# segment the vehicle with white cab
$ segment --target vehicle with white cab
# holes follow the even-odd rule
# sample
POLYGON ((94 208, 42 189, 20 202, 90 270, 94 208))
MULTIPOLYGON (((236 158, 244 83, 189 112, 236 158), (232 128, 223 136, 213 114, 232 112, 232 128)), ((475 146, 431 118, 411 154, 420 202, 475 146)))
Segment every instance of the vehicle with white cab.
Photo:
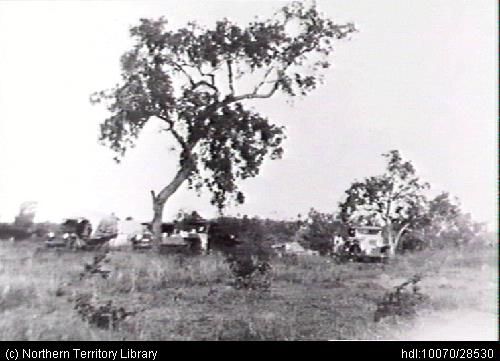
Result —
POLYGON ((150 249, 152 248, 154 243, 153 240, 153 234, 150 228, 151 228, 150 224, 148 223, 141 223, 142 227, 142 231, 136 233, 132 236, 130 240, 132 244, 133 249, 139 250, 142 249, 150 249))
POLYGON ((383 235, 383 231, 381 227, 373 226, 353 226, 349 231, 349 237, 346 243, 347 251, 354 258, 361 260, 384 260, 388 258, 390 253, 390 246, 383 235))

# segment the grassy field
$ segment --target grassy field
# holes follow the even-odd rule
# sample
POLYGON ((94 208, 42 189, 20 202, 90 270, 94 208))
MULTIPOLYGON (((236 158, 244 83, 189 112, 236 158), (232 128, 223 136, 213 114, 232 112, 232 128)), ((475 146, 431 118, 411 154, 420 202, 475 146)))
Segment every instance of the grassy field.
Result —
POLYGON ((367 263, 337 263, 326 257, 313 256, 273 258, 269 289, 236 289, 231 283, 234 277, 224 257, 220 254, 192 257, 161 255, 152 252, 112 251, 99 267, 110 272, 106 279, 98 273, 80 276, 86 263, 91 264, 95 253, 47 250, 32 240, 14 243, 0 241, 0 340, 311 340, 374 339, 492 339, 498 338, 498 266, 497 249, 493 247, 439 250, 403 255, 387 264, 367 263), (426 297, 414 307, 416 312, 401 316, 389 314, 378 322, 374 322, 374 313, 385 294, 416 274, 422 275, 419 292, 426 297), (99 324, 99 315, 106 313, 116 315, 115 327, 99 324))

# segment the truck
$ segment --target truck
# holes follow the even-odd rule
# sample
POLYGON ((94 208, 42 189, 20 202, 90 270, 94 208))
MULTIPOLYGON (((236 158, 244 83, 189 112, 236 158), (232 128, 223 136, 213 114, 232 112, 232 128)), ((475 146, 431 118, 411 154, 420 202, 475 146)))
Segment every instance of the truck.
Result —
POLYGON ((390 254, 390 246, 383 235, 383 231, 381 227, 373 226, 354 226, 349 228, 349 236, 343 246, 341 251, 343 255, 353 260, 364 261, 383 261, 387 260, 390 254))
POLYGON ((88 240, 89 240, 92 232, 92 227, 90 221, 82 217, 77 218, 70 218, 63 220, 56 232, 49 232, 45 243, 48 248, 69 248, 74 249, 83 248, 88 240))

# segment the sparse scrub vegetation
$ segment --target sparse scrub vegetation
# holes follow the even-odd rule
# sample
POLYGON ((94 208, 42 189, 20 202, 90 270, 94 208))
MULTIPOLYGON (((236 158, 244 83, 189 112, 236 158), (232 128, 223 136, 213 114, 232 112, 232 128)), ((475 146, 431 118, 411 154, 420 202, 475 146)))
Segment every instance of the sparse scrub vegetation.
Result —
POLYGON ((421 276, 415 275, 410 279, 397 286, 393 290, 386 293, 381 301, 377 304, 377 308, 374 315, 374 321, 378 322, 384 317, 396 315, 401 316, 412 316, 417 312, 416 308, 429 299, 428 296, 421 293, 418 284, 421 280, 421 276))
POLYGON ((100 261, 109 272, 105 279, 98 274, 80 277, 84 264, 94 264, 95 254, 88 252, 36 252, 37 244, 31 240, 15 243, 1 242, 0 254, 0 339, 11 340, 261 340, 386 339, 404 337, 397 333, 409 329, 422 312, 444 312, 463 309, 475 309, 495 315, 496 309, 494 302, 497 284, 494 270, 498 261, 494 249, 490 247, 467 247, 409 253, 387 264, 369 263, 354 263, 336 264, 331 258, 299 254, 292 258, 250 256, 249 269, 244 270, 243 262, 231 264, 236 255, 229 256, 218 253, 193 257, 178 255, 162 255, 152 252, 113 251, 100 261), (417 273, 422 274, 419 293, 429 296, 422 304, 407 315, 394 314, 374 322, 377 306, 393 288, 412 278, 417 273), (234 287, 235 276, 247 272, 260 274, 259 267, 268 264, 273 267, 264 272, 269 282, 253 279, 241 287, 234 287))
POLYGON ((269 290, 271 283, 271 277, 272 265, 267 261, 259 260, 259 258, 254 256, 238 257, 227 257, 227 259, 234 279, 232 283, 236 289, 248 289, 269 290))
POLYGON ((74 308, 84 321, 88 322, 90 325, 104 329, 116 329, 120 323, 128 317, 137 313, 137 311, 127 311, 123 306, 119 307, 113 304, 112 299, 104 302, 94 299, 91 294, 81 294, 76 297, 74 308))

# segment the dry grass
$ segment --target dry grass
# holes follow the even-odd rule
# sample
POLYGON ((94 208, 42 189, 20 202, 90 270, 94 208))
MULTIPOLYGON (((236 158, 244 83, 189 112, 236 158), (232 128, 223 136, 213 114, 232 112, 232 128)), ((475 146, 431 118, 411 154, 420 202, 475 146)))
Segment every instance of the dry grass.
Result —
POLYGON ((338 339, 403 339, 421 319, 435 313, 458 312, 464 309, 491 314, 492 319, 496 318, 498 261, 494 248, 428 251, 402 256, 388 264, 363 264, 357 263, 337 264, 328 258, 313 256, 273 259, 270 290, 238 290, 231 286, 232 275, 223 255, 188 257, 173 255, 160 255, 150 252, 115 251, 109 254, 101 268, 111 271, 107 279, 94 275, 80 279, 84 264, 92 261, 94 254, 89 252, 63 252, 42 249, 32 241, 14 243, 0 242, 0 340, 315 340, 338 339), (416 274, 422 274, 421 292, 429 296, 429 301, 418 310, 416 318, 387 317, 377 323, 372 320, 378 303, 388 290, 416 274), (83 295, 96 305, 112 300, 114 306, 133 313, 114 329, 101 329, 84 322, 74 308, 76 298, 83 295))

